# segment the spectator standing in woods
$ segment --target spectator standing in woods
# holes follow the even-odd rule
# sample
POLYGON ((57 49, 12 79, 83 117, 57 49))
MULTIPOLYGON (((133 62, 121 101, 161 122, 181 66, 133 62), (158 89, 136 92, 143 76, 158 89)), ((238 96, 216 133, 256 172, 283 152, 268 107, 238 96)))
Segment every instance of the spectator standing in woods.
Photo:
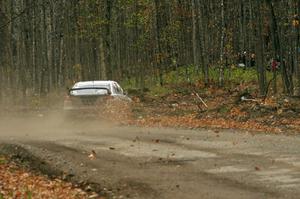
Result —
POLYGON ((238 56, 238 67, 245 68, 246 66, 246 51, 242 53, 239 53, 238 56))
POLYGON ((254 67, 255 65, 255 55, 253 52, 250 57, 250 67, 254 67))
POLYGON ((246 68, 247 66, 247 60, 246 59, 247 53, 245 50, 242 55, 242 63, 243 63, 246 68))
POLYGON ((280 63, 277 59, 273 58, 271 63, 271 67, 272 71, 274 71, 278 70, 280 63))

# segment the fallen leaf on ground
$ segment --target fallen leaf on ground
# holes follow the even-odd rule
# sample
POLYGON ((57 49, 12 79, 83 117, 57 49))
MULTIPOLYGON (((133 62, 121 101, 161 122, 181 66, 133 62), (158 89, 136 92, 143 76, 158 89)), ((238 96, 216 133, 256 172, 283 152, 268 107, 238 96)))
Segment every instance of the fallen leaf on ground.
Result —
POLYGON ((93 149, 91 153, 90 153, 88 157, 92 160, 96 159, 96 153, 93 149))

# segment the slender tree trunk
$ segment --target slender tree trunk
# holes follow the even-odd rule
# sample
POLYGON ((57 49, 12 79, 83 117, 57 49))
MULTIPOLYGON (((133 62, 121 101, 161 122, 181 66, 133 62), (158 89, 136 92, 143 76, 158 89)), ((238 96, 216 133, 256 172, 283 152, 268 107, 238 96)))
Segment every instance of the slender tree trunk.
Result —
POLYGON ((222 87, 224 86, 224 54, 224 48, 225 32, 225 24, 224 7, 224 0, 221 0, 221 29, 220 52, 220 57, 219 74, 219 86, 222 87))
POLYGON ((196 35, 197 31, 197 26, 196 21, 197 23, 196 16, 196 11, 195 0, 191 0, 192 18, 192 37, 193 53, 193 64, 195 68, 197 75, 199 72, 199 65, 198 60, 197 43, 197 36, 196 38, 197 34, 196 35))
POLYGON ((260 95, 263 96, 266 94, 266 73, 264 65, 264 49, 263 30, 263 25, 261 11, 262 3, 260 0, 256 0, 257 24, 257 38, 256 45, 257 63, 258 75, 258 79, 259 85, 260 95))
POLYGON ((292 94, 291 84, 291 80, 288 75, 285 61, 283 58, 283 52, 281 46, 279 35, 279 32, 277 24, 277 20, 275 15, 274 8, 273 4, 271 0, 266 0, 267 4, 270 10, 271 19, 272 33, 274 36, 274 46, 276 57, 280 57, 279 58, 281 64, 280 67, 282 74, 282 78, 286 92, 290 95, 292 94))
POLYGON ((105 57, 104 48, 103 41, 102 37, 99 38, 100 42, 99 40, 100 46, 99 45, 100 57, 100 77, 102 80, 106 80, 107 78, 106 73, 107 75, 106 70, 106 66, 105 57))
POLYGON ((204 7, 201 1, 199 0, 197 0, 199 12, 199 33, 200 35, 199 44, 201 51, 201 60, 203 75, 205 86, 208 86, 209 82, 209 71, 207 58, 206 53, 205 51, 207 47, 206 42, 206 34, 205 34, 207 31, 207 20, 208 19, 204 20, 204 7))
POLYGON ((298 0, 297 3, 298 6, 297 7, 295 10, 295 15, 297 18, 293 20, 296 20, 294 26, 294 33, 295 37, 294 39, 296 42, 295 41, 294 52, 294 64, 296 75, 296 85, 294 90, 294 94, 297 96, 299 96, 300 94, 300 72, 299 57, 300 39, 300 28, 299 24, 297 25, 297 21, 299 23, 300 11, 300 0, 298 0))
POLYGON ((159 22, 161 19, 161 4, 160 0, 155 0, 155 14, 156 32, 156 50, 157 48, 156 55, 156 61, 160 85, 162 86, 164 82, 163 81, 162 64, 162 53, 161 44, 160 39, 161 41, 160 34, 160 22, 159 22))

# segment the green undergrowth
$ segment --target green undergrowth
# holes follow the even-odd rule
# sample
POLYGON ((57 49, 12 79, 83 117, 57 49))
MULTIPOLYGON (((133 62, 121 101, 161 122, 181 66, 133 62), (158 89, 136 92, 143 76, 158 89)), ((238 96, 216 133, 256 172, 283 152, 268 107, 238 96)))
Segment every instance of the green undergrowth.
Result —
MULTIPOLYGON (((166 84, 170 84, 187 82, 191 82, 191 83, 199 81, 203 81, 204 77, 203 78, 203 74, 201 71, 197 72, 193 66, 190 66, 186 68, 179 68, 178 71, 172 71, 163 76, 166 84)), ((234 83, 238 83, 242 80, 246 82, 255 81, 257 80, 257 77, 256 70, 252 68, 245 69, 235 68, 226 68, 224 71, 224 77, 225 81, 229 81, 234 83)), ((214 67, 209 70, 209 78, 211 83, 217 82, 219 77, 219 69, 216 67, 214 67)))
POLYGON ((0 165, 6 164, 7 162, 7 161, 4 157, 0 155, 0 165))
MULTIPOLYGON (((146 89, 144 93, 132 79, 120 82, 125 90, 135 90, 140 92, 144 94, 146 91, 148 95, 153 96, 164 96, 173 93, 191 93, 191 87, 195 86, 197 87, 201 86, 201 89, 205 90, 204 85, 204 76, 201 70, 197 72, 194 66, 190 65, 185 67, 180 67, 176 70, 170 71, 163 75, 163 86, 160 85, 158 78, 155 78, 148 76, 144 78, 146 89)), ((246 68, 246 69, 234 67, 229 67, 224 69, 224 84, 223 88, 228 90, 236 87, 236 86, 241 84, 248 85, 250 90, 258 90, 258 80, 256 68, 246 68)), ((209 82, 210 86, 218 86, 219 76, 219 67, 211 67, 209 71, 209 82)), ((273 76, 273 72, 267 72, 267 83, 271 80, 273 76)), ((278 74, 277 80, 280 85, 281 79, 280 74, 278 74)))

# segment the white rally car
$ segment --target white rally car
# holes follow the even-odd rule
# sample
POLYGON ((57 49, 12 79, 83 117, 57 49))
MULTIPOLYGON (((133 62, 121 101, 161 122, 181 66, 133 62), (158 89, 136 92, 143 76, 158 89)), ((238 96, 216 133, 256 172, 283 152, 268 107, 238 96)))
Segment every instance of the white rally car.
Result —
POLYGON ((63 108, 66 115, 76 115, 84 113, 96 113, 98 114, 102 107, 106 106, 107 103, 112 101, 129 102, 132 100, 126 95, 121 87, 117 82, 113 81, 83 81, 75 83, 73 87, 69 89, 64 101, 64 106, 63 108))

